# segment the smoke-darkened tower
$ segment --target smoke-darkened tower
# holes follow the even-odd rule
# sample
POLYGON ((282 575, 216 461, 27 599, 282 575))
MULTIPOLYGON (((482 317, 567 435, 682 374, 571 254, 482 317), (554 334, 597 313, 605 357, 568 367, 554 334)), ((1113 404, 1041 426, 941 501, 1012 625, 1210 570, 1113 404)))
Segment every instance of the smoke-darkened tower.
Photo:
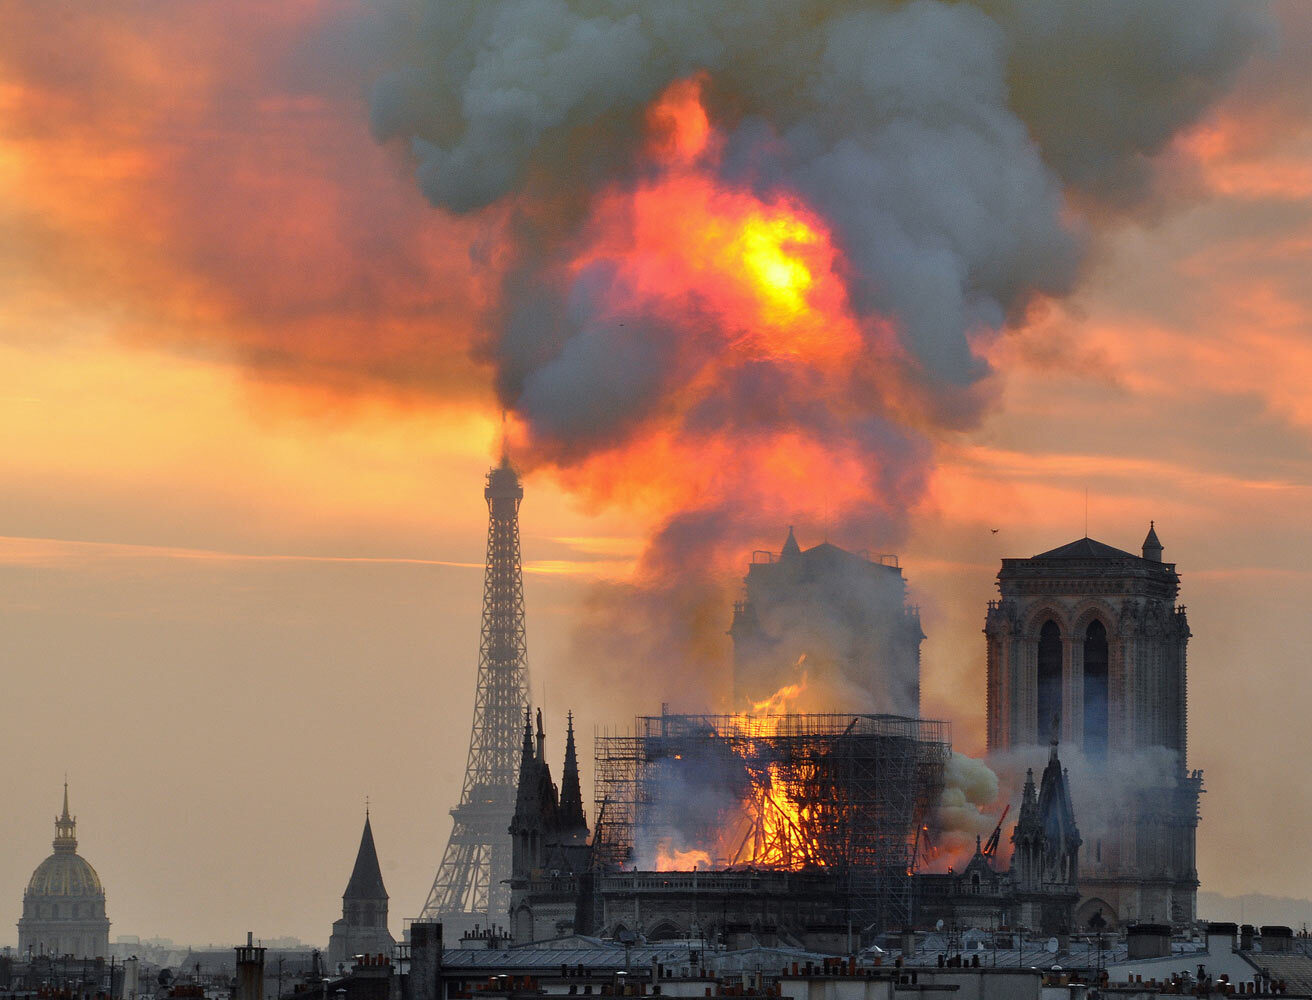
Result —
POLYGON ((519 727, 529 702, 518 509, 523 496, 522 484, 504 454, 500 465, 488 472, 485 489, 489 518, 478 674, 470 744, 460 804, 452 810, 454 826, 421 918, 441 921, 449 940, 478 922, 484 926, 506 920, 509 904, 508 880, 511 876, 511 843, 508 831, 514 811, 519 764, 519 727))

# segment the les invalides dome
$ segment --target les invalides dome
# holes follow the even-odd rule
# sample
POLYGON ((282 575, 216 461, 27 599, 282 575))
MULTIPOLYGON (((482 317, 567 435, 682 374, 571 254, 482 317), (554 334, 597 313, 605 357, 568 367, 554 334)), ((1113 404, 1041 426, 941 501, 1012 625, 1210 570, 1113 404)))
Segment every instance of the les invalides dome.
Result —
POLYGON ((24 894, 23 913, 18 923, 20 954, 86 957, 104 957, 108 955, 108 938, 110 923, 106 916, 105 893, 95 869, 77 853, 76 818, 69 815, 67 783, 65 785, 62 815, 55 819, 56 831, 52 854, 35 869, 24 894))

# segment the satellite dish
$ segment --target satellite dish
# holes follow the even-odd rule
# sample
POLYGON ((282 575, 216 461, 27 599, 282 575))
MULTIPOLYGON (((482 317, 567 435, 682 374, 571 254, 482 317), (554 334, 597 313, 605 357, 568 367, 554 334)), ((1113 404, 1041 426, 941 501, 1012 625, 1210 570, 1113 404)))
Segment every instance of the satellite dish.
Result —
POLYGON ((1056 954, 1059 949, 1059 943, 1057 937, 1053 937, 1048 939, 1045 945, 1045 950, 1051 954, 1056 954))
POLYGON ((940 919, 936 921, 935 929, 938 931, 942 931, 944 927, 944 920, 940 919))

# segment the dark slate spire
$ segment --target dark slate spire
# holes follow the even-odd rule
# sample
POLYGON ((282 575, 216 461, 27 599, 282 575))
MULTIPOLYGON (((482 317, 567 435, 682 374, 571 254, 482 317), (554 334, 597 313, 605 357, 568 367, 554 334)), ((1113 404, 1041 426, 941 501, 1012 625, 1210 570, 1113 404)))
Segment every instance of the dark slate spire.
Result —
POLYGON ((1051 848, 1057 850, 1063 847, 1079 847, 1081 840, 1075 821, 1073 807, 1065 774, 1058 758, 1057 745, 1055 739, 1051 747, 1049 761, 1041 777, 1037 806, 1039 824, 1051 848))
POLYGON ((520 766, 518 777, 515 814, 512 818, 512 826, 519 825, 527 821, 529 814, 534 808, 533 797, 537 787, 537 769, 535 759, 531 708, 526 707, 520 766))
POLYGON ((1143 543, 1142 550, 1142 555, 1144 559, 1158 562, 1162 561, 1163 548, 1155 532, 1155 522, 1150 521, 1150 529, 1143 543))
POLYGON ((563 830, 573 830, 586 825, 582 799, 574 732, 572 721, 572 712, 568 712, 567 737, 564 766, 562 776, 560 800, 560 822, 563 830))
POLYGON ((344 900, 386 900, 388 896, 383 880, 377 856, 368 813, 367 814, 360 845, 354 867, 343 896, 344 900))
POLYGON ((534 759, 534 749, 531 708, 525 707, 525 716, 524 732, 522 744, 521 769, 534 759))

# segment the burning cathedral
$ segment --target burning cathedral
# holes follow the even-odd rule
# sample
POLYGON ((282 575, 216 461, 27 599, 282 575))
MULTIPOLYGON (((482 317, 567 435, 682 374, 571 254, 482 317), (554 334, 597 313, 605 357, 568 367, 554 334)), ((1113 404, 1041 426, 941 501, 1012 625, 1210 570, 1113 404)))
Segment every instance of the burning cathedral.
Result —
MULTIPOLYGON (((509 703, 496 708, 502 724, 516 717, 516 736, 498 726, 498 748, 515 739, 517 767, 503 769, 505 818, 486 817, 488 850, 506 854, 505 909, 480 896, 490 921, 504 913, 516 944, 584 934, 619 938, 631 932, 649 941, 696 938, 791 943, 823 951, 851 949, 856 940, 941 920, 1027 927, 1060 936, 1091 923, 1192 921, 1197 883, 1193 851, 1202 774, 1185 770, 1185 614, 1174 603, 1180 583, 1152 528, 1138 556, 1086 538, 1028 559, 1005 559, 998 577, 1000 598, 988 607, 987 709, 990 754, 1033 764, 1018 795, 1009 866, 1001 864, 1002 822, 959 871, 921 872, 943 820, 938 810, 952 754, 948 725, 919 715, 920 622, 895 559, 851 553, 827 543, 803 550, 790 530, 781 552, 754 555, 732 621, 736 714, 639 716, 630 732, 595 736, 593 828, 585 814, 573 723, 568 726, 559 786, 547 759, 547 734, 527 706, 515 480, 504 518, 491 506, 490 551, 502 532, 509 540, 499 566, 513 600, 485 602, 485 616, 505 605, 507 649, 509 703), (1104 787, 1114 789, 1113 820, 1077 826, 1077 804, 1105 799, 1104 787)), ((510 475, 506 462, 489 476, 489 490, 510 475)))

